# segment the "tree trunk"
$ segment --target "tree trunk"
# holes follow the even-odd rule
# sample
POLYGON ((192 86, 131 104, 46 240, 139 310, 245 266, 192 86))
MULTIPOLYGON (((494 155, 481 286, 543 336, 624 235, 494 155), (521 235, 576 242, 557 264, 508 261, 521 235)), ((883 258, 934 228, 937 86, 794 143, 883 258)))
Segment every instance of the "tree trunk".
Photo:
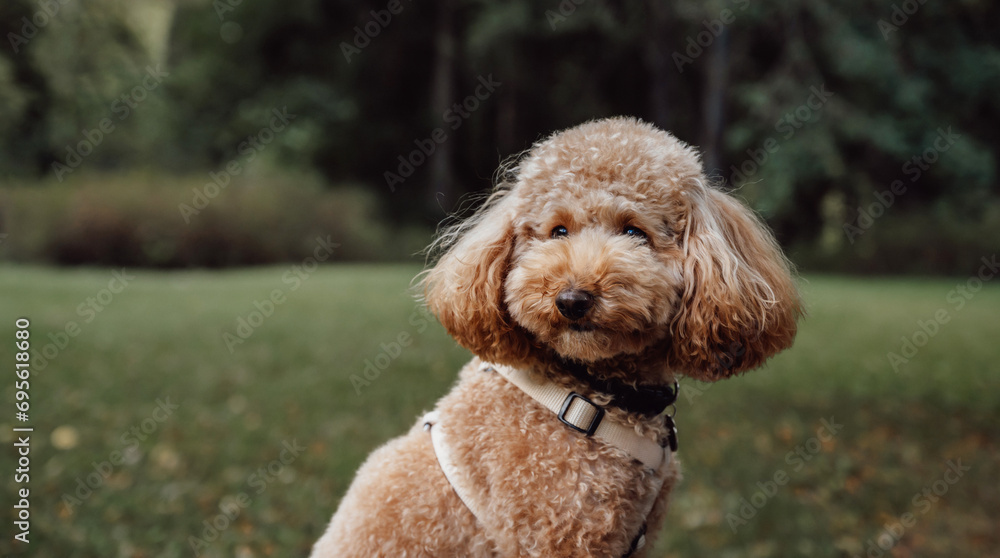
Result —
POLYGON ((670 27, 670 18, 666 5, 659 0, 650 0, 647 4, 649 25, 645 47, 645 60, 649 78, 649 116, 654 124, 667 130, 670 126, 670 112, 668 100, 670 81, 675 71, 671 66, 669 51, 669 42, 673 39, 670 27))
MULTIPOLYGON (((455 40, 453 24, 453 5, 449 0, 437 3, 438 9, 435 28, 435 55, 434 74, 431 83, 431 103, 435 119, 439 120, 454 101, 453 81, 455 52, 455 40)), ((430 182, 428 186, 428 195, 425 201, 431 214, 439 216, 442 210, 449 212, 456 202, 453 158, 455 137, 450 137, 438 146, 431 157, 430 182)))
POLYGON ((518 117, 516 99, 517 84, 516 80, 506 77, 502 81, 504 85, 503 94, 497 95, 497 102, 498 106, 496 128, 496 150, 500 153, 508 154, 520 151, 516 126, 518 117))
POLYGON ((729 27, 724 27, 710 48, 704 86, 705 94, 703 112, 701 148, 703 159, 703 164, 706 174, 710 175, 720 170, 722 133, 725 120, 725 113, 726 91, 728 86, 729 52, 729 27))

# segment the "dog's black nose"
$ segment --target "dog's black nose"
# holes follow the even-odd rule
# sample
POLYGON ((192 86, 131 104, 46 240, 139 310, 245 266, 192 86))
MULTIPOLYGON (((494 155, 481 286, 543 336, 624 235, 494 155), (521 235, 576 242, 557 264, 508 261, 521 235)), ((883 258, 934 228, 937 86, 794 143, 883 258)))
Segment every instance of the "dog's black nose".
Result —
POLYGON ((560 292, 556 298, 556 305, 560 313, 569 320, 577 320, 583 318, 594 305, 594 296, 585 291, 574 289, 567 289, 560 292))

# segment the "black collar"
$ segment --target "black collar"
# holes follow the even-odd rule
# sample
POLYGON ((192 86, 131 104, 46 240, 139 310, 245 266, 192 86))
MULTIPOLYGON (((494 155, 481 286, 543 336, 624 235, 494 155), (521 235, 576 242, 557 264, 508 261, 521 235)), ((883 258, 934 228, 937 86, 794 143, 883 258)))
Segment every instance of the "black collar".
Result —
POLYGON ((611 400, 609 404, 629 412, 652 417, 658 416, 677 400, 679 390, 676 381, 671 385, 642 385, 634 386, 618 380, 597 377, 591 374, 585 364, 565 360, 565 369, 569 372, 579 381, 587 385, 593 390, 610 396, 611 400))

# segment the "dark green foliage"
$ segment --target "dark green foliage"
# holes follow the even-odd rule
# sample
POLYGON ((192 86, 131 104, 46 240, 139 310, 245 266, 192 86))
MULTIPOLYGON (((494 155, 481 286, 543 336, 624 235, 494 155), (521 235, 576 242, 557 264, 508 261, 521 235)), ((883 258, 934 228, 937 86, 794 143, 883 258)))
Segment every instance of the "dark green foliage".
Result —
MULTIPOLYGON (((651 121, 704 148, 708 173, 734 186, 767 219, 784 245, 829 251, 831 230, 842 228, 871 197, 902 178, 909 187, 886 219, 914 228, 930 213, 941 227, 988 231, 999 191, 996 154, 1000 152, 1000 47, 993 23, 1000 20, 1000 5, 982 0, 958 3, 851 0, 836 3, 733 0, 662 3, 646 0, 619 2, 451 0, 431 3, 402 0, 391 15, 388 2, 195 0, 175 2, 97 0, 61 9, 28 43, 0 51, 0 175, 32 178, 57 174, 73 183, 75 176, 54 169, 106 117, 115 127, 80 165, 88 171, 152 168, 179 174, 219 167, 245 154, 240 145, 265 127, 274 109, 287 110, 295 120, 254 156, 267 166, 321 172, 331 184, 364 183, 388 217, 428 228, 458 206, 463 195, 488 188, 498 163, 551 131, 604 115, 631 114, 651 121), (151 65, 170 74, 135 107, 123 112, 120 98, 134 89, 151 65), (480 77, 501 83, 460 120, 446 112, 476 93, 480 77), (920 176, 910 174, 943 129, 958 139, 920 163, 920 176), (401 173, 401 161, 415 153, 412 174, 390 187, 385 173, 401 173), (425 156, 417 148, 439 127, 448 138, 425 156), (832 94, 818 105, 810 100, 817 89, 832 94)), ((0 32, 18 34, 40 5, 27 0, 11 0, 0 7, 0 32)), ((884 272, 959 272, 969 262, 907 259, 876 266, 884 272)), ((872 270, 852 263, 866 258, 848 243, 839 256, 808 260, 827 269, 872 270)), ((943 252, 960 252, 955 235, 937 238, 943 252)))

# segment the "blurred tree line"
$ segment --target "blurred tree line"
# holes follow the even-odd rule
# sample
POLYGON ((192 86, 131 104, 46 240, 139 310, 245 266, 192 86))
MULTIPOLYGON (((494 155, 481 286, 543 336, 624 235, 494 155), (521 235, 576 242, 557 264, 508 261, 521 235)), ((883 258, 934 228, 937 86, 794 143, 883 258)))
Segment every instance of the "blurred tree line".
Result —
POLYGON ((0 176, 9 183, 44 178, 70 181, 82 173, 141 168, 179 175, 216 173, 232 161, 319 172, 330 185, 363 185, 387 219, 428 226, 458 207, 464 193, 486 189, 498 164, 548 133, 596 117, 625 114, 651 121, 702 149, 707 173, 725 182, 761 212, 802 265, 856 271, 959 271, 993 247, 1000 232, 1000 197, 996 157, 1000 149, 1000 4, 991 1, 739 0, 661 2, 654 0, 442 0, 437 2, 304 0, 263 1, 217 0, 4 0, 0 6, 0 176), (280 112, 290 124, 279 131, 270 124, 280 112))

